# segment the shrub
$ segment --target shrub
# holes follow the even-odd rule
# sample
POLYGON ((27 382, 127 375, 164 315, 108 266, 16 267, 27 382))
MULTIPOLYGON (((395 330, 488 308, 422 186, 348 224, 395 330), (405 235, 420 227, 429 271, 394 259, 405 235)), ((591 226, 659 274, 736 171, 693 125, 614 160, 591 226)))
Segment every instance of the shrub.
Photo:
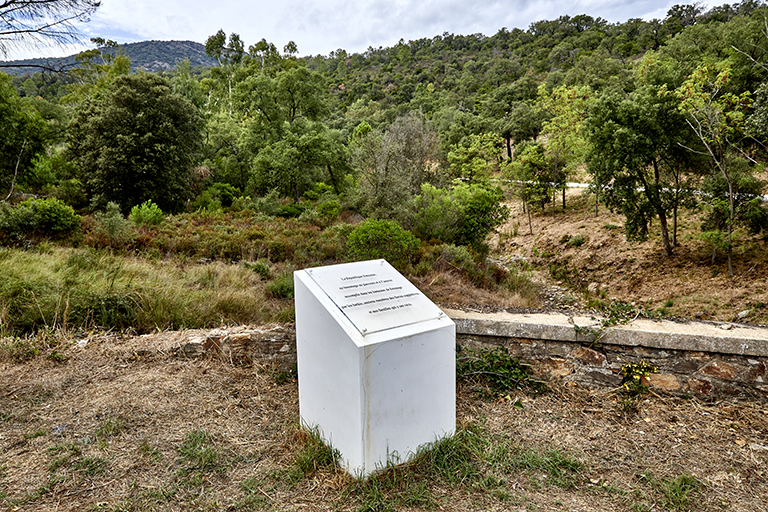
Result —
POLYGON ((298 218, 299 221, 308 224, 318 224, 318 214, 316 210, 312 208, 307 208, 301 212, 298 218))
POLYGON ((250 209, 257 213, 272 217, 277 216, 280 211, 281 205, 279 199, 279 193, 275 188, 262 197, 259 197, 253 200, 249 206, 250 209))
POLYGON ((286 272, 281 274, 265 286, 265 292, 270 296, 274 298, 294 298, 294 285, 293 274, 290 272, 286 272))
POLYGON ((27 199, 14 208, 4 207, 0 212, 0 240, 7 244, 15 245, 26 240, 33 240, 45 238, 61 238, 71 233, 80 226, 81 219, 70 206, 57 199, 27 199))
POLYGON ((257 274, 264 279, 270 279, 271 275, 269 264, 269 261, 265 259, 261 259, 253 263, 249 263, 245 261, 243 263, 245 267, 253 271, 257 274))
POLYGON ((96 223, 96 234, 106 238, 106 240, 97 242, 95 245, 106 245, 117 248, 123 247, 130 239, 128 231, 130 223, 123 215, 118 204, 113 202, 109 202, 104 212, 97 212, 94 216, 96 223))
POLYGON ((164 215, 160 207, 155 204, 149 199, 140 205, 137 205, 132 208, 128 219, 136 225, 160 225, 164 219, 164 215))
POLYGON ((306 209, 300 205, 295 203, 280 206, 276 215, 285 218, 296 218, 300 217, 303 212, 306 209))
POLYGON ((214 197, 209 188, 200 194, 191 205, 191 209, 199 213, 202 212, 217 212, 222 210, 222 205, 220 201, 214 197))
POLYGON ((411 260, 418 250, 420 243, 418 238, 395 222, 386 220, 369 219, 358 226, 349 234, 347 242, 350 254, 355 260, 363 260, 384 258, 394 266, 401 268, 411 260))
POLYGON ((233 186, 227 183, 216 183, 208 188, 213 198, 219 201, 222 206, 227 208, 231 206, 235 199, 237 199, 241 194, 239 190, 233 186))
POLYGON ((412 198, 406 223, 411 226, 415 234, 425 240, 438 239, 444 242, 459 245, 469 245, 477 249, 482 249, 488 234, 505 221, 508 216, 508 208, 502 205, 503 193, 499 188, 491 188, 478 184, 457 183, 449 190, 436 188, 428 184, 422 185, 421 194, 412 198))
POLYGON ((333 200, 329 200, 322 203, 318 205, 316 209, 318 215, 324 222, 329 223, 335 221, 338 217, 341 211, 341 205, 337 201, 333 200))

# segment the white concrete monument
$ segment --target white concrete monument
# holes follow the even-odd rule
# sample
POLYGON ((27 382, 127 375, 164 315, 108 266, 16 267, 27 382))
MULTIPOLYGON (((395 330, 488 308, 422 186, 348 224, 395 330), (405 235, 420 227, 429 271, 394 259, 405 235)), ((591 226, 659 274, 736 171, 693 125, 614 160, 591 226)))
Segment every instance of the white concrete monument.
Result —
POLYGON ((366 476, 390 463, 405 462, 421 446, 453 433, 455 428, 455 325, 443 312, 384 259, 299 270, 294 273, 300 415, 305 426, 318 428, 324 440, 340 451, 343 467, 353 475, 366 476))

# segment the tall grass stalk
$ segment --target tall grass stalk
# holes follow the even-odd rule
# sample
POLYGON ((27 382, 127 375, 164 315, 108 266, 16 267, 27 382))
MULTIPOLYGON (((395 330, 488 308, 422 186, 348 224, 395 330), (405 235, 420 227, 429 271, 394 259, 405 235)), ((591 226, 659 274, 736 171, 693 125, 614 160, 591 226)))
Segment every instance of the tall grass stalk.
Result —
POLYGON ((149 261, 128 255, 120 256, 104 251, 88 249, 55 248, 48 254, 12 249, 0 250, 0 307, 0 334, 9 335, 35 331, 42 327, 84 329, 93 327, 116 328, 130 328, 143 332, 161 329, 210 327, 226 323, 255 323, 276 320, 285 306, 279 301, 264 300, 264 286, 258 275, 243 266, 216 262, 207 265, 162 261, 149 261))

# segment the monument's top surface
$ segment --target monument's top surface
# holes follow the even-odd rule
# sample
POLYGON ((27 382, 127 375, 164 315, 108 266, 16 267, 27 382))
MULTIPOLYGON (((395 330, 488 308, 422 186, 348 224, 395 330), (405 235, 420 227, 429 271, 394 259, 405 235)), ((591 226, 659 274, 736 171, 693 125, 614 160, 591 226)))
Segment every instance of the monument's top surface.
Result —
POLYGON ((386 261, 382 259, 321 267, 305 270, 312 280, 317 284, 363 336, 369 334, 440 318, 444 313, 419 290, 386 261))

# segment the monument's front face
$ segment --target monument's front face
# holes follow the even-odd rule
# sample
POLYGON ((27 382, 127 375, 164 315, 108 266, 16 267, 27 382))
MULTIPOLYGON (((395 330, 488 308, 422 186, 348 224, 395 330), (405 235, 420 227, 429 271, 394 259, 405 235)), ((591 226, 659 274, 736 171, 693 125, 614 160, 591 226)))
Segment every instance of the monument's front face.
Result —
POLYGON ((452 321, 416 288, 384 260, 376 260, 309 269, 295 272, 296 321, 300 411, 302 422, 309 427, 317 426, 326 441, 340 451, 345 468, 352 474, 367 475, 390 462, 404 462, 422 445, 454 432, 455 426, 455 327, 452 321))

